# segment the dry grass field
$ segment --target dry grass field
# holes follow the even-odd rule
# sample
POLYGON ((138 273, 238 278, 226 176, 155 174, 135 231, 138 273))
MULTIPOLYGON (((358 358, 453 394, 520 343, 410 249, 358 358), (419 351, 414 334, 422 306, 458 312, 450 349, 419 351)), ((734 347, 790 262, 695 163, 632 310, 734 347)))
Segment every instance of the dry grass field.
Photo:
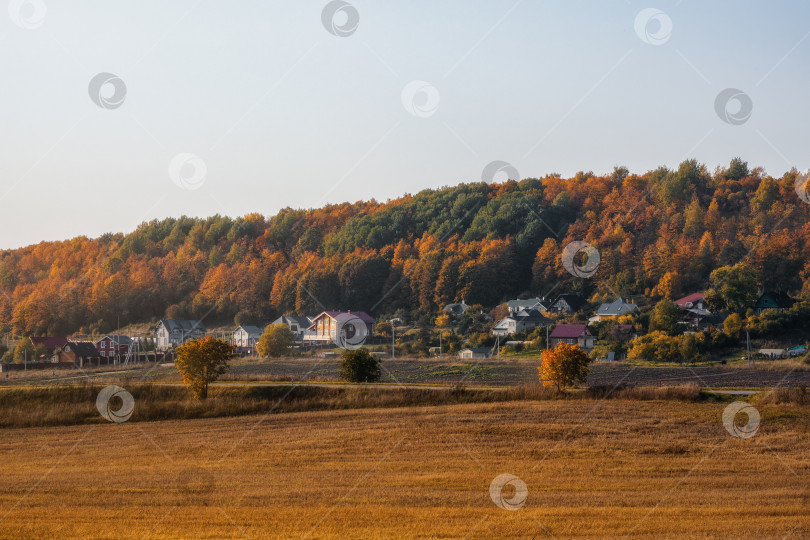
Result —
POLYGON ((758 404, 763 419, 758 433, 748 440, 731 437, 720 421, 724 403, 593 400, 533 401, 291 413, 256 416, 2 430, 0 446, 0 536, 10 538, 179 538, 343 538, 650 537, 780 538, 809 536, 810 410, 789 404, 758 404), (500 509, 489 496, 490 482, 504 472, 523 479, 529 492, 524 506, 516 511, 500 509))

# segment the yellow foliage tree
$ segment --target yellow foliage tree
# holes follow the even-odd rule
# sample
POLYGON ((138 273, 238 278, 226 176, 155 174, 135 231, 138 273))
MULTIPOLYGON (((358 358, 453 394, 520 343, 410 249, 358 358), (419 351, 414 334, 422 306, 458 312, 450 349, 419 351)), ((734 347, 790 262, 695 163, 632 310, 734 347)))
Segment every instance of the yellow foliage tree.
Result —
POLYGON ((542 354, 542 363, 539 368, 540 380, 543 386, 555 386, 560 393, 577 382, 584 383, 589 372, 588 364, 590 360, 586 354, 576 345, 561 343, 554 349, 545 350, 542 354))
POLYGON ((185 385, 197 399, 207 399, 208 385, 229 369, 229 361, 234 355, 234 347, 227 343, 209 336, 200 339, 188 341, 176 349, 175 365, 182 376, 185 385))

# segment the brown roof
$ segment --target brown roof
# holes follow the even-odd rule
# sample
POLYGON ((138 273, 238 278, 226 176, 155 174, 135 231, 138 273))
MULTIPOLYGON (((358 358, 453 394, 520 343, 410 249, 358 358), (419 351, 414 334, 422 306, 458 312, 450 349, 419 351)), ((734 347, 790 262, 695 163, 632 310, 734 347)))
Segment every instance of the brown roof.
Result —
POLYGON ((51 350, 58 349, 62 347, 68 342, 67 338, 63 337, 31 337, 31 343, 35 346, 43 345, 47 349, 51 350))

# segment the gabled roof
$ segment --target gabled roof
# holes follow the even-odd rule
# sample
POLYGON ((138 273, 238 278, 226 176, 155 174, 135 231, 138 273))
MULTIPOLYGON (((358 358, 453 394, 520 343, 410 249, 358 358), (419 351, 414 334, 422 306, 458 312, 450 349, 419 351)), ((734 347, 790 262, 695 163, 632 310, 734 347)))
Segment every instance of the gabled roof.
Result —
POLYGON ((767 291, 758 298, 754 308, 763 309, 769 309, 773 308, 778 309, 788 309, 793 306, 797 301, 795 300, 784 293, 771 291, 767 291))
POLYGON ((577 338, 583 336, 591 336, 586 324, 559 324, 554 329, 550 335, 550 338, 577 338))
POLYGON ((41 345, 50 350, 58 349, 65 345, 69 341, 64 337, 31 337, 30 339, 32 343, 35 347, 41 345))
POLYGON ((616 324, 611 328, 610 333, 615 335, 620 334, 627 334, 633 332, 633 324, 616 324))
POLYGON ((552 306, 556 305, 560 300, 564 300, 570 307, 574 311, 578 311, 585 304, 585 300, 581 296, 574 294, 561 294, 553 301, 552 306))
POLYGON ((540 298, 534 297, 536 298, 522 299, 524 300, 519 299, 511 300, 507 301, 507 307, 513 310, 518 310, 524 308, 532 308, 539 305, 547 307, 552 303, 548 301, 540 298))
POLYGON ((550 324, 553 322, 543 315, 539 310, 533 309, 523 309, 509 317, 515 320, 522 322, 544 324, 550 324))
POLYGON ((106 335, 94 343, 98 343, 108 338, 113 342, 119 345, 129 345, 132 343, 132 339, 128 336, 118 335, 106 335))
POLYGON ((682 308, 686 308, 688 304, 693 304, 698 301, 704 299, 704 293, 694 293, 677 300, 673 302, 682 308))
POLYGON ((354 319, 358 319, 365 323, 375 324, 376 320, 374 318, 362 311, 355 312, 349 311, 345 312, 341 311, 325 311, 312 319, 312 323, 316 319, 324 315, 336 320, 341 320, 345 321, 354 319))
POLYGON ((158 323, 163 325, 169 332, 180 331, 190 331, 195 330, 205 332, 207 327, 200 321, 188 320, 179 320, 163 319, 158 323))
POLYGON ((253 325, 240 325, 240 326, 236 328, 235 332, 239 330, 240 328, 244 330, 246 333, 251 334, 261 334, 263 333, 263 329, 253 325))
POLYGON ((470 351, 474 353, 478 353, 487 354, 491 353, 491 349, 487 348, 482 348, 466 347, 468 348, 461 349, 460 353, 461 352, 466 351, 470 351))
POLYGON ((638 310, 638 306, 633 303, 628 303, 621 297, 619 297, 611 303, 604 303, 599 306, 595 315, 600 316, 618 316, 638 310))
POLYGON ((308 328, 312 323, 312 318, 305 316, 283 315, 275 320, 272 324, 288 324, 293 323, 297 324, 300 328, 308 328))
POLYGON ((462 299, 461 303, 453 303, 445 305, 442 312, 452 312, 457 315, 463 315, 469 307, 462 299))
POLYGON ((67 342, 62 348, 63 350, 69 347, 71 352, 78 356, 85 357, 100 357, 100 354, 95 346, 92 342, 67 342))

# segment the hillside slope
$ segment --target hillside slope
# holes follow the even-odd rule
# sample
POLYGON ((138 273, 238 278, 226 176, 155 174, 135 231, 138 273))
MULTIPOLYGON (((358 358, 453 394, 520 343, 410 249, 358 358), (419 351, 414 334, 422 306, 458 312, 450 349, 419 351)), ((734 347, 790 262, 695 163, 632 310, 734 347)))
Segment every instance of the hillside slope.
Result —
POLYGON ((238 312, 264 322, 283 312, 312 313, 331 308, 363 310, 379 315, 402 310, 427 313, 454 299, 490 307, 515 294, 577 291, 598 299, 618 294, 674 297, 706 287, 711 270, 743 261, 756 272, 759 287, 810 295, 810 208, 795 191, 796 170, 775 179, 735 159, 728 167, 711 172, 694 161, 683 162, 675 172, 662 168, 637 176, 620 167, 605 177, 583 172, 568 180, 556 176, 495 184, 473 183, 425 191, 384 203, 370 201, 306 210, 285 209, 269 219, 255 213, 236 219, 218 216, 202 219, 184 217, 144 223, 131 234, 108 234, 96 239, 81 237, 62 242, 51 242, 0 252, 0 332, 65 334, 76 331, 107 331, 118 325, 154 320, 159 317, 204 317, 212 323, 232 320, 238 312), (560 264, 561 249, 573 240, 584 240, 598 248, 602 263, 592 279, 573 278, 560 264))

